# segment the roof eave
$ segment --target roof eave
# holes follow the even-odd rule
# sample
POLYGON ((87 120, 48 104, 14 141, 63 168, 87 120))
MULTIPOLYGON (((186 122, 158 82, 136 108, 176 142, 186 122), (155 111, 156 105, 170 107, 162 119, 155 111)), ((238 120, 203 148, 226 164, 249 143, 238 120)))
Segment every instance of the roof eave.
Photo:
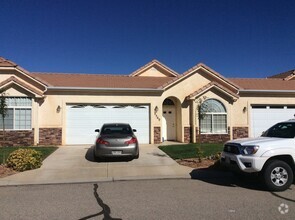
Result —
POLYGON ((295 93, 295 90, 259 90, 255 89, 257 90, 253 89, 241 89, 240 88, 239 93, 295 93))
POLYGON ((0 67, 0 71, 1 69, 4 70, 15 70, 23 74, 32 80, 43 86, 45 89, 46 90, 47 85, 39 79, 37 79, 30 74, 29 71, 28 71, 21 67, 17 65, 16 66, 4 67, 0 67))
POLYGON ((130 92, 134 91, 149 92, 161 92, 165 91, 163 89, 145 88, 112 88, 94 87, 54 87, 50 86, 52 87, 47 87, 48 92, 50 90, 68 91, 126 91, 130 92))
POLYGON ((147 69, 154 65, 156 65, 162 68, 176 78, 179 74, 167 66, 157 60, 152 60, 152 61, 145 65, 133 72, 134 73, 129 74, 130 77, 133 77, 138 75, 143 72, 147 69))
POLYGON ((202 63, 200 63, 198 64, 187 71, 181 75, 180 75, 174 79, 173 79, 170 81, 161 86, 160 88, 168 89, 179 82, 179 81, 183 80, 188 77, 192 74, 196 72, 197 70, 202 69, 206 71, 212 75, 216 78, 222 81, 228 85, 232 88, 238 91, 240 88, 240 87, 231 81, 227 79, 220 74, 215 71, 204 64, 202 63))
POLYGON ((29 88, 20 84, 20 83, 12 81, 9 82, 5 84, 0 86, 0 91, 2 88, 6 88, 8 87, 12 84, 14 84, 23 89, 27 91, 33 95, 34 97, 39 98, 43 98, 44 96, 44 95, 38 92, 36 92, 29 88))
POLYGON ((231 93, 222 88, 218 87, 220 86, 215 85, 211 85, 211 86, 196 94, 188 96, 187 99, 189 100, 193 100, 197 97, 202 95, 207 92, 211 89, 214 88, 218 90, 223 93, 232 98, 233 101, 236 101, 239 97, 240 96, 231 93))

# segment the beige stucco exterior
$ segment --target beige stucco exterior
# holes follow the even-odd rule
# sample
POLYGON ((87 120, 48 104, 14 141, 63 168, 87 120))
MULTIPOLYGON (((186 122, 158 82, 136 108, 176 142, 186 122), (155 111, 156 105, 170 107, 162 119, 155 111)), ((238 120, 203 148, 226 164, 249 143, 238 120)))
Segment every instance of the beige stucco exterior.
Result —
MULTIPOLYGON (((215 99, 222 103, 226 109, 227 115, 227 125, 230 129, 230 138, 233 138, 233 127, 247 127, 251 129, 250 121, 251 115, 251 106, 254 104, 283 104, 281 105, 295 104, 295 99, 291 96, 278 95, 276 94, 264 96, 262 93, 249 95, 240 93, 238 98, 233 97, 229 92, 238 94, 238 89, 223 78, 211 72, 205 68, 199 67, 192 70, 182 77, 178 77, 178 79, 162 88, 157 92, 143 91, 104 91, 103 89, 91 91, 82 89, 73 91, 64 90, 47 90, 46 86, 22 71, 11 68, 0 68, 0 83, 9 80, 12 76, 18 79, 13 82, 1 85, 6 95, 15 97, 28 96, 33 99, 32 112, 32 127, 34 130, 34 144, 39 144, 40 136, 39 128, 58 128, 62 130, 62 145, 66 145, 67 113, 67 105, 74 104, 145 104, 150 106, 150 143, 154 143, 154 127, 162 127, 162 109, 164 100, 167 98, 171 99, 175 103, 176 117, 176 141, 185 142, 186 138, 185 128, 191 128, 191 141, 196 142, 196 128, 199 127, 199 121, 197 117, 197 109, 199 100, 210 99, 215 99), (188 99, 188 96, 205 87, 213 81, 220 84, 222 89, 211 88, 195 95, 193 99, 188 99), (42 92, 42 96, 36 95, 35 91, 42 92), (19 86, 20 82, 26 86, 19 86), (34 88, 34 92, 29 88, 34 88)), ((161 67, 152 67, 141 70, 132 77, 150 76, 159 77, 171 77, 172 73, 161 67)))

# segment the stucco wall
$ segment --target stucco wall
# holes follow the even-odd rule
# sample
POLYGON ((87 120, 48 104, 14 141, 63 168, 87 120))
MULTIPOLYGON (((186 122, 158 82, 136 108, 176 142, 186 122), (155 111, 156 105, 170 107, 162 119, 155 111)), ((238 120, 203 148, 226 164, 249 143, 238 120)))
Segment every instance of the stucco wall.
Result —
MULTIPOLYGON (((85 103, 89 104, 93 103, 110 104, 146 104, 150 105, 150 136, 151 143, 160 137, 154 137, 156 127, 157 130, 157 136, 162 125, 162 111, 163 101, 167 98, 174 100, 176 108, 176 115, 177 141, 183 142, 188 141, 188 131, 192 130, 191 139, 196 139, 196 130, 199 126, 199 121, 196 115, 197 102, 199 98, 203 97, 216 99, 223 103, 227 111, 227 125, 231 131, 227 132, 232 140, 234 127, 238 132, 237 128, 242 129, 243 136, 248 127, 251 134, 251 127, 250 123, 251 113, 251 105, 256 104, 275 104, 286 105, 295 104, 294 97, 290 96, 266 95, 251 94, 251 95, 240 94, 240 98, 235 101, 227 94, 219 91, 213 88, 201 95, 196 97, 196 100, 186 100, 187 96, 193 93, 216 79, 205 71, 196 69, 195 74, 190 75, 184 79, 168 87, 163 93, 153 94, 146 92, 127 92, 123 93, 89 92, 47 92, 44 99, 34 99, 32 110, 32 130, 34 134, 34 142, 36 145, 41 138, 39 133, 40 129, 52 129, 61 130, 62 140, 62 144, 65 144, 66 114, 66 108, 67 104, 80 104, 85 103), (58 113, 57 110, 58 106, 62 107, 58 113), (156 106, 158 111, 154 112, 156 106)), ((42 86, 33 79, 23 75, 19 71, 13 70, 0 70, 0 82, 5 80, 12 76, 16 77, 21 81, 32 86, 42 92, 42 86)), ((13 86, 6 91, 11 96, 27 96, 29 91, 13 86)), ((164 76, 158 69, 148 69, 143 75, 164 76)), ((225 84, 221 79, 219 83, 225 84)))
MULTIPOLYGON (((127 104, 125 103, 134 104, 150 104, 150 116, 151 120, 150 125, 151 143, 154 139, 154 127, 158 127, 161 126, 161 104, 160 106, 161 101, 159 97, 147 96, 111 96, 101 95, 96 95, 47 95, 43 102, 39 108, 39 128, 61 128, 65 131, 66 130, 66 106, 69 104, 78 104, 85 103, 89 104, 93 103, 110 104, 127 104), (158 106, 158 113, 160 121, 154 113, 155 106, 158 106), (61 108, 60 112, 57 112, 57 107, 60 106, 61 108)), ((62 143, 65 144, 65 132, 62 132, 62 143)))

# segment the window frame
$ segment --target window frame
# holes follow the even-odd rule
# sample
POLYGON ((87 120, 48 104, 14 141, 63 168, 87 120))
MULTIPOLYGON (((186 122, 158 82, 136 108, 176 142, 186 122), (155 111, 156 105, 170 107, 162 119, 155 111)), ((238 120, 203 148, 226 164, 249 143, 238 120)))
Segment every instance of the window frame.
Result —
POLYGON ((202 128, 202 120, 204 120, 204 118, 202 119, 201 117, 199 120, 200 134, 218 134, 216 135, 223 134, 228 134, 228 123, 227 110, 224 104, 220 101, 216 99, 207 99, 200 105, 202 105, 206 102, 210 100, 213 100, 219 103, 223 108, 225 112, 206 112, 202 114, 205 116, 210 116, 211 123, 210 126, 210 132, 204 132, 202 128), (216 132, 215 128, 216 126, 216 117, 213 116, 219 116, 217 115, 221 115, 225 116, 225 127, 223 132, 216 132))
MULTIPOLYGON (((7 110, 12 110, 13 112, 13 128, 6 128, 5 126, 5 131, 15 131, 28 130, 26 131, 32 130, 32 123, 33 119, 32 116, 33 116, 32 112, 32 108, 33 102, 32 98, 28 97, 4 97, 8 99, 11 98, 26 98, 31 100, 31 104, 30 106, 28 105, 9 105, 8 100, 6 100, 7 106, 7 110), (30 128, 16 128, 16 110, 20 110, 23 109, 29 110, 31 111, 30 122, 30 128)), ((0 129, 3 129, 2 126, 0 129)), ((2 121, 1 122, 2 124, 2 121)))

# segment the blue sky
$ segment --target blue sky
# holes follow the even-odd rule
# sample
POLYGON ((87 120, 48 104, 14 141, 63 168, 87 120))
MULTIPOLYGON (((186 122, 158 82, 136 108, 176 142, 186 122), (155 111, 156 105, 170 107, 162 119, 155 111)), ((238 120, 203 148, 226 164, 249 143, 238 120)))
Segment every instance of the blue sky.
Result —
POLYGON ((179 73, 184 72, 198 63, 204 63, 226 77, 264 77, 293 69, 295 69, 295 0, 289 0, 177 0, 67 0, 1 0, 0 13, 1 30, 0 35, 0 55, 15 62, 30 71, 129 74, 153 59, 158 60, 179 73))

